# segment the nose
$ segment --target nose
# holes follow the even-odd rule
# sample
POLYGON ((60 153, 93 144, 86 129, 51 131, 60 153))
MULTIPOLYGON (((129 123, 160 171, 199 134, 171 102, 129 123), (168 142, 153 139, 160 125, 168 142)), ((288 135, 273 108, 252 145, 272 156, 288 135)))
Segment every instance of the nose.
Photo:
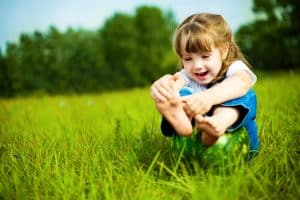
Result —
POLYGON ((196 59, 194 59, 193 67, 196 69, 202 69, 203 67, 203 63, 202 59, 198 58, 196 59))

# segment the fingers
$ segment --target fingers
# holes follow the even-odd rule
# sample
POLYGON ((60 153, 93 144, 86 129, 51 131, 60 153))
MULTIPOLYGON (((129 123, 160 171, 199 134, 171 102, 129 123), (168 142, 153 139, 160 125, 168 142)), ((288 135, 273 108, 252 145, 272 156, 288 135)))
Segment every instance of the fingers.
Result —
POLYGON ((206 119, 201 115, 197 114, 195 117, 195 119, 196 123, 200 123, 204 121, 206 119))
MULTIPOLYGON (((164 102, 171 98, 174 92, 174 90, 170 84, 170 79, 171 81, 172 77, 171 75, 165 75, 158 80, 153 83, 150 90, 150 94, 152 98, 156 101, 159 101, 164 102)), ((172 82, 174 82, 173 80, 172 82)))
POLYGON ((188 106, 184 106, 184 110, 188 116, 193 117, 197 114, 193 111, 195 110, 190 109, 188 106))
POLYGON ((195 95, 191 95, 187 96, 181 97, 181 101, 182 101, 184 105, 184 109, 187 114, 191 116, 194 116, 198 114, 201 115, 206 114, 210 109, 210 107, 208 103, 204 100, 200 98, 196 98, 198 97, 195 95))
POLYGON ((179 72, 178 72, 174 74, 172 78, 173 78, 174 82, 175 81, 180 78, 181 78, 181 76, 179 72))
POLYGON ((187 115, 191 117, 194 117, 196 114, 195 110, 193 109, 188 100, 187 100, 184 104, 183 108, 187 115))
POLYGON ((175 97, 179 97, 179 93, 176 87, 176 84, 174 80, 169 80, 169 85, 172 92, 172 97, 177 96, 175 97))
POLYGON ((164 101, 170 98, 171 98, 172 89, 168 85, 163 82, 158 81, 156 82, 155 82, 152 89, 153 89, 153 94, 162 101, 164 101))
POLYGON ((150 94, 154 101, 155 100, 157 102, 165 102, 167 100, 165 96, 162 94, 161 93, 157 88, 153 87, 151 87, 150 94))
POLYGON ((187 95, 189 96, 184 96, 180 97, 180 99, 183 104, 183 108, 187 115, 191 117, 193 117, 196 113, 193 111, 192 106, 191 99, 191 95, 187 95))

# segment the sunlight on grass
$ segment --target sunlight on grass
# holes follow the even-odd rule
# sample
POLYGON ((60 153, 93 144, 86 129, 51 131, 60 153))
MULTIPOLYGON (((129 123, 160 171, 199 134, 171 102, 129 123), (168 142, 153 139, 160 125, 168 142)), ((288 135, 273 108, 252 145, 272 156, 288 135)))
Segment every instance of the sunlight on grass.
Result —
POLYGON ((170 139, 162 136, 159 129, 160 117, 156 111, 149 95, 149 88, 95 95, 52 96, 8 99, 0 99, 0 199, 127 199, 283 199, 299 199, 300 195, 299 177, 300 177, 299 150, 300 74, 276 74, 276 79, 272 75, 260 77, 255 87, 258 97, 258 122, 262 147, 259 155, 250 162, 246 162, 237 158, 225 168, 219 169, 203 167, 196 159, 188 159, 178 155, 174 157, 172 152, 170 139))

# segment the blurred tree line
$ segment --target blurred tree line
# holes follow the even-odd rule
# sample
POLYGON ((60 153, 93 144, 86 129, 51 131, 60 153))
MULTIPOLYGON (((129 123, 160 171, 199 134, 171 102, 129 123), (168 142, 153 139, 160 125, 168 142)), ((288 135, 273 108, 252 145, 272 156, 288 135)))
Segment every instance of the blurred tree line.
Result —
MULTIPOLYGON (((38 92, 53 94, 62 93, 69 93, 96 92, 117 89, 123 89, 148 85, 163 74, 172 72, 176 70, 177 60, 171 45, 172 35, 177 24, 171 11, 163 12, 158 7, 142 6, 137 8, 133 15, 117 13, 110 17, 99 30, 93 31, 69 29, 63 33, 59 32, 53 25, 45 34, 38 31, 31 34, 21 34, 18 43, 8 43, 4 55, 0 50, 0 96, 12 96, 38 92)), ((296 69, 300 65, 299 44, 300 40, 299 35, 299 12, 299 1, 285 0, 254 0, 254 11, 257 17, 256 21, 252 22, 241 27, 236 33, 236 40, 255 68, 264 69, 296 69)))
POLYGON ((248 24, 241 26, 235 36, 237 41, 243 52, 249 58, 250 64, 251 62, 255 68, 270 70, 268 69, 279 69, 283 70, 292 69, 299 69, 300 65, 300 0, 253 0, 253 10, 256 17, 256 20, 248 24))
POLYGON ((163 12, 159 8, 150 6, 142 6, 137 8, 134 14, 130 15, 122 13, 116 13, 105 21, 104 25, 98 31, 74 30, 70 28, 64 33, 59 32, 55 27, 51 26, 47 32, 43 33, 36 31, 31 34, 21 34, 18 43, 7 43, 5 55, 0 52, 0 96, 8 96, 23 95, 33 93, 49 93, 47 94, 69 93, 96 92, 115 89, 123 89, 148 85, 161 75, 174 70, 177 63, 177 57, 173 54, 171 45, 172 37, 176 24, 172 11, 163 12))

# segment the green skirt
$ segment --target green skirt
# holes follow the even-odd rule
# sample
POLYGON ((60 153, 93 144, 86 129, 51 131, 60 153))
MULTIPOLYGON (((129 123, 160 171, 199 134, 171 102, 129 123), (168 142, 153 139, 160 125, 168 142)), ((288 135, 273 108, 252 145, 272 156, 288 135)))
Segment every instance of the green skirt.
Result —
POLYGON ((177 135, 173 136, 172 145, 172 150, 174 155, 178 158, 191 158, 195 159, 199 161, 205 165, 218 165, 227 163, 232 161, 232 159, 239 159, 246 160, 248 155, 249 141, 247 132, 245 128, 241 128, 231 133, 225 133, 217 140, 215 144, 209 147, 201 143, 200 137, 200 133, 194 131, 193 135, 189 137, 182 137, 177 135))

